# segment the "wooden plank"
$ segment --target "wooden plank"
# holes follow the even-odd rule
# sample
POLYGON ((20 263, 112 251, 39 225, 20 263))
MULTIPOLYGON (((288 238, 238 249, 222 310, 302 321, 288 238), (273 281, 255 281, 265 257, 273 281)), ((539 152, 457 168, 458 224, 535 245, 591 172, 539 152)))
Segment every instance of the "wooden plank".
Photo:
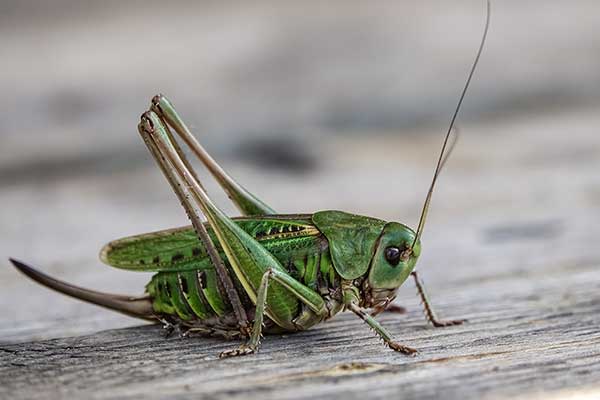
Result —
POLYGON ((449 398, 515 396, 533 392, 596 385, 600 374, 600 333, 598 329, 600 310, 600 297, 597 280, 597 263, 526 276, 511 276, 484 283, 462 284, 436 291, 435 299, 444 315, 465 316, 471 321, 463 327, 436 329, 427 327, 416 303, 410 301, 411 312, 406 316, 385 316, 380 319, 396 336, 421 350, 421 354, 413 358, 394 353, 383 347, 362 322, 350 315, 346 315, 311 331, 282 337, 266 337, 261 353, 251 357, 220 360, 215 355, 235 344, 213 339, 183 338, 162 339, 160 328, 148 326, 100 332, 92 335, 0 346, 0 388, 8 398, 28 398, 40 393, 72 398, 173 398, 179 396, 218 398, 329 398, 334 395, 355 398, 387 398, 400 395, 404 398, 449 398), (535 294, 530 290, 535 281, 535 294))
MULTIPOLYGON (((484 131, 492 135, 474 135, 463 141, 436 194, 431 220, 424 237, 425 249, 420 268, 441 316, 470 319, 464 326, 440 329, 428 328, 409 281, 401 292, 400 301, 410 309, 408 315, 383 315, 380 320, 403 342, 422 350, 414 359, 396 354, 383 347, 360 320, 347 314, 305 333, 266 338, 261 353, 251 357, 219 361, 216 354, 236 344, 219 340, 196 338, 161 338, 161 328, 149 326, 104 330, 124 323, 107 312, 63 298, 33 285, 9 269, 1 271, 15 287, 3 315, 19 309, 32 320, 16 323, 5 317, 0 321, 4 338, 0 350, 0 391, 11 398, 29 398, 38 393, 74 398, 205 396, 211 398, 322 398, 335 396, 388 398, 400 394, 407 398, 493 398, 594 388, 600 378, 600 283, 598 276, 600 249, 589 239, 600 236, 600 227, 591 216, 598 216, 597 188, 600 141, 589 141, 589 126, 575 124, 582 119, 600 122, 597 117, 575 111, 556 117, 544 116, 525 124, 464 126, 466 132, 484 131), (544 128, 550 118, 558 129, 571 125, 572 135, 547 137, 544 128), (507 153, 500 144, 518 140, 523 146, 507 153), (83 331, 96 333, 58 339, 46 339, 83 331), (534 146, 545 138, 546 147, 534 146), (571 174, 559 173, 568 165, 571 174), (40 304, 54 305, 48 309, 40 309, 40 304), (59 324, 45 313, 59 317, 59 324)), ((361 207, 338 192, 345 186, 351 191, 358 174, 374 193, 389 193, 381 209, 373 199, 363 205, 390 217, 397 213, 416 216, 423 193, 415 192, 403 197, 405 183, 390 189, 387 179, 377 180, 378 174, 402 163, 397 182, 416 177, 415 185, 424 191, 432 154, 439 143, 431 137, 418 135, 395 139, 369 139, 368 150, 359 154, 352 149, 366 149, 366 143, 330 141, 332 148, 341 146, 347 151, 331 161, 331 171, 302 184, 313 193, 335 178, 330 203, 341 208, 361 207), (410 155, 403 163, 380 155, 393 153, 389 148, 401 148, 410 155), (355 167, 338 169, 348 163, 355 167)), ((74 279, 96 288, 110 282, 126 293, 130 277, 136 274, 93 268, 89 260, 80 265, 71 256, 53 273, 66 277, 66 271, 76 272, 74 279)), ((283 183, 266 191, 292 188, 283 183)), ((163 199, 165 209, 174 201, 168 196, 163 199)), ((149 181, 157 180, 157 174, 149 174, 149 181)), ((258 186, 259 176, 249 177, 258 186)))

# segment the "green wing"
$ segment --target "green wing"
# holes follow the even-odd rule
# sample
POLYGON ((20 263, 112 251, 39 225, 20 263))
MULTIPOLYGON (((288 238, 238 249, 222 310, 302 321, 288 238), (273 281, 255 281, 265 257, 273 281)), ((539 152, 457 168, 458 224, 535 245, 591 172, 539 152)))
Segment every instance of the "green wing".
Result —
POLYGON ((110 242, 101 250, 100 259, 105 263, 114 267, 142 271, 179 271, 193 269, 198 269, 201 263, 206 262, 207 253, 203 245, 198 238, 194 230, 191 226, 182 227, 128 237, 110 242))
MULTIPOLYGON (((204 246, 191 226, 170 229, 123 238, 110 242, 101 250, 100 258, 104 263, 117 268, 139 271, 174 271, 197 270, 207 268, 212 268, 204 246)), ((316 237, 321 234, 314 226, 309 215, 279 215, 259 217, 242 217, 233 219, 242 229, 258 240, 277 257, 286 257, 290 252, 301 251, 304 247, 317 246, 316 237)), ((223 251, 210 227, 209 233, 218 251, 223 255, 223 251)))

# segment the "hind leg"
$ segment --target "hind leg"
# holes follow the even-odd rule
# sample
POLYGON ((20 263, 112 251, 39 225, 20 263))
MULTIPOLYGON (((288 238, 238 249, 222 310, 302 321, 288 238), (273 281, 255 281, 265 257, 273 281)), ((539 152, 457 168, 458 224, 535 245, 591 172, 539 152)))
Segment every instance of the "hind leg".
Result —
MULTIPOLYGON (((189 171, 173 145, 167 127, 156 113, 149 111, 143 115, 139 128, 156 159, 167 176, 173 177, 170 181, 176 181, 174 189, 184 188, 184 193, 179 195, 187 210, 191 209, 194 213, 190 213, 193 221, 199 218, 198 210, 207 218, 210 228, 214 231, 234 273, 248 295, 258 308, 261 303, 258 298, 262 295, 269 298, 263 306, 265 312, 273 322, 284 329, 293 330, 297 329, 293 322, 299 301, 305 304, 319 317, 325 318, 328 313, 327 305, 319 294, 291 277, 277 259, 254 238, 242 229, 220 209, 216 206, 199 183, 189 171), (277 282, 267 294, 259 289, 265 278, 265 272, 277 282)), ((256 348, 262 325, 262 319, 260 324, 255 321, 252 333, 254 337, 249 344, 251 348, 256 348)), ((263 314, 257 311, 255 319, 261 319, 263 314)))
MULTIPOLYGON (((155 139, 149 133, 154 131, 154 123, 157 128, 161 128, 161 132, 169 139, 169 142, 176 153, 180 156, 181 150, 172 139, 171 134, 167 126, 162 124, 161 120, 156 117, 153 123, 149 118, 143 119, 138 128, 139 132, 148 148, 185 210, 199 238, 203 243, 218 276, 224 292, 232 307, 238 321, 240 330, 245 335, 249 334, 249 325, 246 313, 228 270, 208 233, 206 228, 202 221, 197 208, 190 199, 191 195, 189 187, 189 183, 182 183, 180 178, 173 171, 165 157, 161 152, 155 139)), ((187 169, 187 163, 180 157, 181 162, 186 165, 185 170, 190 176, 188 178, 201 187, 196 175, 187 169)))
POLYGON ((232 340, 241 338, 242 336, 240 331, 235 329, 230 329, 211 327, 207 326, 205 327, 191 327, 186 329, 182 336, 185 337, 197 336, 208 337, 217 337, 222 338, 226 340, 232 340))
MULTIPOLYGON (((187 126, 179 116, 171 102, 164 95, 160 94, 152 98, 151 110, 157 115, 181 137, 198 158, 207 168, 243 215, 256 215, 275 214, 276 212, 269 206, 253 194, 248 191, 230 176, 225 171, 208 153, 192 134, 187 126)), ((189 162, 171 135, 170 140, 186 168, 191 172, 195 179, 199 182, 189 162)))

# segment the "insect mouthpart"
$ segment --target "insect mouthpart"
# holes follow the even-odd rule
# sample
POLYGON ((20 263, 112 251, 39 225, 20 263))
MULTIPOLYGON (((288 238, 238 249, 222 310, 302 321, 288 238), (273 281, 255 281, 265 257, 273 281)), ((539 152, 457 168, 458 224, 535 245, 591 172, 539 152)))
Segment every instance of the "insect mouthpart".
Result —
POLYGON ((384 308, 395 299, 397 289, 378 289, 372 288, 369 293, 367 293, 365 304, 366 307, 376 309, 380 308, 384 308))

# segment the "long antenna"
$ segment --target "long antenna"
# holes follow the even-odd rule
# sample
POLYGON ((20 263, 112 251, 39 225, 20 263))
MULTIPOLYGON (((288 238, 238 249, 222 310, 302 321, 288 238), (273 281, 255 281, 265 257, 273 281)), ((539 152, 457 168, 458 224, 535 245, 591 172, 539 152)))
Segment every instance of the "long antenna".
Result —
MULTIPOLYGON (((448 148, 449 139, 454 128, 457 117, 477 66, 484 47, 488 32, 490 20, 491 8, 490 0, 486 0, 487 9, 485 25, 483 34, 476 56, 471 68, 466 82, 459 99, 444 140, 432 181, 430 186, 424 203, 414 241, 411 247, 411 250, 421 238, 428 212, 434 188, 440 173, 447 159, 447 155, 445 158, 446 149, 448 148)), ((454 146, 451 145, 449 154, 454 146)))

